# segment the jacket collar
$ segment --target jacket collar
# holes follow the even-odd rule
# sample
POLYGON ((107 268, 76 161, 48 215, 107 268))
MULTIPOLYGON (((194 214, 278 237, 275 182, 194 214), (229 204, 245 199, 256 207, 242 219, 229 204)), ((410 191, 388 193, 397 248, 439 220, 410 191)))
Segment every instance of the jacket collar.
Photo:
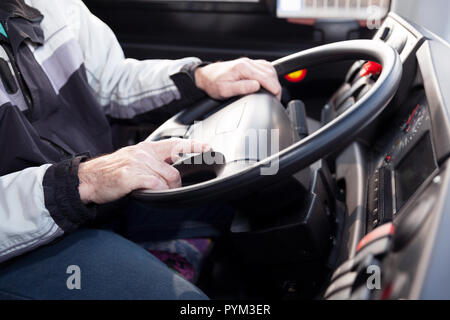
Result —
POLYGON ((24 40, 28 39, 38 44, 43 44, 44 40, 44 35, 42 29, 40 28, 40 24, 43 19, 43 16, 40 11, 27 5, 23 0, 1 0, 0 5, 0 21, 5 27, 10 42, 15 52, 24 40))
POLYGON ((5 23, 11 18, 18 17, 23 18, 29 21, 39 22, 42 20, 42 16, 40 12, 36 9, 29 6, 22 0, 1 0, 0 7, 0 20, 5 23))

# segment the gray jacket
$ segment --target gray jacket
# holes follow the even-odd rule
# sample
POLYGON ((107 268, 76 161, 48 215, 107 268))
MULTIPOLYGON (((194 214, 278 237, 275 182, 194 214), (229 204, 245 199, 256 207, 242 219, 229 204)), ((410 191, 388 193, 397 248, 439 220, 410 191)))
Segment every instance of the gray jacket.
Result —
POLYGON ((125 58, 122 50, 113 32, 101 21, 89 12, 81 0, 24 0, 28 5, 38 10, 41 16, 32 12, 26 22, 10 19, 6 29, 10 36, 8 40, 11 52, 0 46, 0 58, 9 64, 13 80, 7 81, 7 75, 0 84, 0 145, 2 155, 0 163, 0 258, 1 262, 47 243, 81 226, 89 217, 89 209, 83 208, 77 192, 77 177, 70 176, 71 162, 78 154, 87 153, 93 156, 112 151, 106 115, 116 118, 130 118, 166 105, 189 95, 176 80, 181 71, 198 66, 201 62, 197 57, 178 60, 154 60, 140 61, 125 58), (17 64, 22 71, 21 80, 14 69, 17 64), (18 61, 11 61, 11 55, 15 56, 18 61))

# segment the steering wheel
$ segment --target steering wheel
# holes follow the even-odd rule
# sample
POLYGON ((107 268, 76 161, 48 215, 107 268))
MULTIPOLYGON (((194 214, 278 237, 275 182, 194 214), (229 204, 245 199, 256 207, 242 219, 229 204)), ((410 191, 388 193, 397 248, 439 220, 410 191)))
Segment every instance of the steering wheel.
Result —
POLYGON ((398 53, 392 48, 381 41, 367 40, 352 40, 325 45, 297 53, 273 62, 273 65, 280 76, 302 69, 326 63, 347 60, 368 60, 380 62, 383 69, 375 85, 355 104, 335 119, 304 139, 298 137, 282 104, 271 94, 262 92, 230 100, 222 103, 211 99, 206 99, 197 105, 183 111, 169 120, 153 133, 149 138, 155 141, 173 137, 199 140, 210 144, 224 163, 200 166, 193 178, 186 182, 183 177, 183 186, 177 189, 161 191, 139 190, 133 192, 131 196, 147 202, 172 206, 204 204, 208 202, 233 198, 277 182, 300 171, 315 162, 345 147, 357 138, 359 132, 367 126, 384 110, 396 93, 402 74, 402 64, 398 53), (256 136, 256 152, 249 152, 251 139, 256 136), (264 148, 269 152, 258 152, 264 148))

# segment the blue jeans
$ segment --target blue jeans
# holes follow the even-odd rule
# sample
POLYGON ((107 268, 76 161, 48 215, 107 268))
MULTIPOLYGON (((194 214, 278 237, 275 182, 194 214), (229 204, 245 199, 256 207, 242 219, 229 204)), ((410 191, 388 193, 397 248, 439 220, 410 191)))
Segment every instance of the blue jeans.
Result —
POLYGON ((179 238, 202 237, 213 237, 219 234, 222 227, 226 226, 232 215, 229 210, 221 208, 206 208, 181 211, 151 210, 134 202, 125 218, 125 225, 121 225, 122 235, 109 230, 95 229, 81 229, 50 244, 0 265, 0 299, 163 299, 167 300, 182 299, 207 299, 206 295, 199 289, 173 272, 157 259, 133 241, 158 241, 179 238), (79 266, 81 289, 68 289, 67 282, 72 273, 67 273, 67 268, 72 265, 79 266))

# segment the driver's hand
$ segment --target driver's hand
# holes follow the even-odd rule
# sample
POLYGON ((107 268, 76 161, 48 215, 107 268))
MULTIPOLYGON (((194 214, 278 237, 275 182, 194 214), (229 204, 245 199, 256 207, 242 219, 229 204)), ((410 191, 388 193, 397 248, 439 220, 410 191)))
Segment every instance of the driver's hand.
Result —
POLYGON ((179 153, 201 153, 210 149, 209 145, 190 140, 178 139, 171 139, 156 142, 145 141, 136 145, 121 149, 109 155, 102 156, 80 164, 78 173, 80 182, 79 189, 81 200, 85 203, 91 203, 102 204, 111 202, 119 199, 131 192, 140 189, 162 190, 176 188, 181 186, 181 180, 179 172, 169 164, 179 159, 179 153))
POLYGON ((195 78, 197 87, 203 90, 211 97, 217 99, 226 99, 234 96, 250 94, 259 91, 262 86, 264 88, 281 99, 281 93, 282 89, 275 69, 272 64, 264 60, 253 60, 246 58, 243 58, 232 61, 224 62, 219 62, 199 68, 195 71, 195 78))

